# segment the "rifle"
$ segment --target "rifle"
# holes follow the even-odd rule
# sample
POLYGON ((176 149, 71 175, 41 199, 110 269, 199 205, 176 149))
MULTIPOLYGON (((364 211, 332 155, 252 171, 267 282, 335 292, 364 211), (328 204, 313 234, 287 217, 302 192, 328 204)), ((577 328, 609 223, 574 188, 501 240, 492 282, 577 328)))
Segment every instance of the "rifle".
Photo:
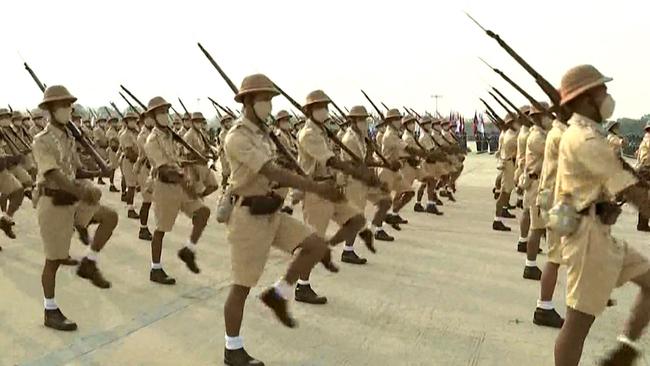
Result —
POLYGON ((124 96, 120 91, 119 94, 125 101, 133 111, 139 114, 140 114, 137 108, 134 106, 133 105, 129 99, 124 96))
POLYGON ((117 113, 121 119, 124 119, 124 115, 121 112, 113 102, 110 102, 111 105, 117 113))
POLYGON ((518 108, 515 107, 513 103, 508 100, 499 90, 494 87, 491 88, 504 100, 512 107, 516 110, 518 115, 522 118, 526 119, 531 125, 535 124, 531 117, 524 113, 518 108))
MULTIPOLYGON (((108 165, 97 151, 92 143, 85 133, 70 121, 67 121, 66 127, 75 139, 93 159, 97 164, 103 175, 107 176, 111 171, 108 165)), ((46 87, 41 82, 33 71, 26 62, 24 64, 25 68, 42 92, 44 93, 46 87)))
POLYGON ((567 121, 571 114, 568 110, 560 105, 561 97, 557 89, 540 74, 534 69, 517 53, 504 41, 500 37, 499 35, 490 30, 487 30, 470 15, 465 11, 466 15, 491 38, 492 38, 532 76, 537 84, 544 92, 548 96, 557 112, 558 112, 558 119, 565 122, 567 121))
POLYGON ((230 110, 225 108, 215 101, 210 97, 207 98, 213 103, 213 106, 215 106, 222 110, 222 111, 230 116, 234 119, 236 119, 236 116, 230 110))
POLYGON ((182 115, 176 110, 175 109, 173 106, 174 105, 170 105, 171 110, 180 118, 182 118, 182 115))
POLYGON ((504 120, 499 117, 499 116, 484 99, 480 98, 479 98, 482 103, 484 104, 487 109, 488 115, 489 116, 495 121, 495 125, 501 130, 503 131, 503 130, 507 129, 507 125, 504 120))
MULTIPOLYGON (((255 122, 259 128, 267 134, 278 150, 292 165, 299 174, 305 177, 307 176, 306 172, 301 167, 296 159, 282 143, 276 135, 263 123, 255 122)), ((236 95, 239 91, 238 89, 212 57, 203 47, 199 42, 198 46, 209 61, 218 72, 229 87, 236 95)), ((233 112, 231 111, 226 112, 235 118, 233 112)), ((209 100, 221 108, 216 102, 211 99, 209 100)))
POLYGON ((8 104, 8 106, 9 112, 13 114, 13 110, 10 104, 8 104))
POLYGON ((88 109, 92 116, 95 120, 98 118, 93 109, 89 107, 88 108, 88 109))
POLYGON ((517 112, 513 112, 495 95, 491 92, 488 92, 506 112, 508 114, 515 115, 519 114, 517 112))
POLYGON ((104 106, 104 109, 107 114, 107 119, 111 119, 112 117, 112 115, 109 109, 107 108, 109 107, 104 106))
POLYGON ((553 119, 556 119, 556 116, 552 112, 548 110, 538 101, 529 94, 522 88, 512 80, 502 71, 493 67, 480 57, 479 58, 482 62, 500 76, 514 88, 518 91, 537 109, 543 112, 553 119))
POLYGON ((179 96, 178 100, 180 103, 183 109, 188 116, 190 116, 190 113, 189 112, 180 98, 179 96))
MULTIPOLYGON (((174 141, 182 145, 186 149, 196 156, 200 160, 204 163, 208 163, 208 159, 190 145, 170 127, 166 126, 167 131, 170 133, 174 141)), ((125 87, 122 85, 119 87, 124 91, 145 111, 147 110, 146 106, 133 94, 125 87)))
POLYGON ((219 109, 215 104, 217 102, 214 102, 209 96, 208 98, 211 102, 216 111, 217 115, 217 118, 221 119, 224 116, 221 113, 221 111, 219 109))
MULTIPOLYGON (((420 127, 421 131, 425 129, 423 127, 418 120, 422 118, 415 110, 407 108, 408 107, 403 106, 404 110, 409 114, 414 114, 416 118, 415 119, 416 124, 420 127)), ((414 135, 414 139, 416 143, 420 149, 426 152, 428 152, 428 150, 421 145, 418 140, 414 135)), ((440 148, 442 148, 441 144, 440 146, 433 138, 434 143, 440 148)))
POLYGON ((389 108, 382 102, 381 103, 382 105, 388 112, 389 108))

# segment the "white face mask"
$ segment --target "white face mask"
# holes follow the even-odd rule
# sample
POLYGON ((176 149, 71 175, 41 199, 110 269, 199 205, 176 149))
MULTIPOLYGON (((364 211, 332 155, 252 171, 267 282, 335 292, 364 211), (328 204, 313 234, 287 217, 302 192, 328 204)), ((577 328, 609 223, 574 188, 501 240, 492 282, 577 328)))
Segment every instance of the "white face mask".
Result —
POLYGON ((137 121, 133 120, 135 121, 129 121, 127 125, 128 128, 133 129, 137 129, 137 121))
POLYGON ((54 111, 54 115, 53 116, 55 121, 60 124, 66 124, 71 118, 72 111, 72 107, 70 106, 68 107, 58 108, 54 111))
POLYGON ((269 115, 271 114, 272 110, 272 104, 270 100, 266 101, 258 101, 254 102, 253 108, 256 115, 260 120, 265 121, 266 121, 269 115))
POLYGON ((155 117, 156 123, 161 126, 165 127, 169 126, 169 120, 167 114, 163 113, 159 113, 155 115, 155 117))
POLYGON ((330 117, 329 113, 329 110, 326 108, 321 108, 313 111, 312 115, 315 121, 323 123, 330 117))
POLYGON ((286 131, 290 130, 290 123, 287 121, 281 121, 279 124, 279 128, 284 131, 286 131))
POLYGON ((541 124, 544 129, 549 130, 551 129, 553 121, 551 118, 545 115, 542 118, 541 124))
POLYGON ((197 129, 202 129, 202 122, 198 121, 193 123, 192 122, 193 127, 197 129))
POLYGON ((608 119, 612 116, 615 109, 615 101, 611 95, 607 94, 605 98, 601 103, 599 108, 599 112, 602 119, 604 121, 608 119))
POLYGON ((152 117, 148 116, 146 117, 145 118, 145 126, 149 127, 150 128, 154 126, 155 125, 155 121, 152 117))
POLYGON ((363 136, 367 135, 368 131, 368 122, 364 120, 360 121, 357 121, 356 124, 357 129, 360 131, 363 136))

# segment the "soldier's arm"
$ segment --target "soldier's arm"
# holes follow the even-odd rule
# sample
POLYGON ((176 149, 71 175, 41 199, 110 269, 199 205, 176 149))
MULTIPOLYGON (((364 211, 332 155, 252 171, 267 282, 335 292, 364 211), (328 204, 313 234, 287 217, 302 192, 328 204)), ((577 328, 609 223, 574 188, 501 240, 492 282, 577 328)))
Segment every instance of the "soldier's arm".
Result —
POLYGON ((277 165, 272 161, 267 161, 258 172, 262 175, 265 176, 268 180, 276 182, 281 186, 295 188, 302 191, 314 193, 322 196, 327 199, 334 201, 339 201, 343 199, 343 195, 335 189, 334 185, 332 185, 325 183, 318 183, 294 173, 277 165))

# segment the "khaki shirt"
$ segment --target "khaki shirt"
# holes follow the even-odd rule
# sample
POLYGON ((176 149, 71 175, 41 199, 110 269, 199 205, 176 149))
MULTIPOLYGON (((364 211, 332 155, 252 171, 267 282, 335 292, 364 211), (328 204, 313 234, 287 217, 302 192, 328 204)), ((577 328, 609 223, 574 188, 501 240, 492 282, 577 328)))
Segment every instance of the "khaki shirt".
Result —
POLYGON ((522 126, 519 131, 517 138, 516 167, 520 169, 520 172, 524 168, 525 162, 526 151, 527 141, 530 133, 530 129, 526 126, 522 126))
POLYGON ((645 134, 641 142, 637 151, 637 168, 650 166, 649 151, 650 153, 650 133, 645 133, 645 134))
POLYGON ((378 146, 381 146, 383 141, 384 130, 379 130, 376 135, 376 142, 378 146))
POLYGON ((409 156, 405 149, 408 146, 406 142, 402 140, 397 130, 391 126, 388 126, 383 136, 381 146, 381 153, 387 160, 392 161, 396 161, 402 158, 409 156))
POLYGON ((418 148, 413 132, 411 132, 405 129, 404 133, 402 135, 402 139, 406 144, 409 147, 414 148, 418 148))
POLYGON ((196 150, 206 156, 210 154, 209 146, 205 142, 201 134, 201 132, 194 128, 187 130, 183 136, 182 134, 184 140, 191 146, 196 150))
POLYGON ((144 148, 148 159, 153 169, 157 169, 164 165, 179 166, 179 160, 178 150, 174 143, 171 133, 167 130, 163 130, 156 126, 147 138, 144 148))
POLYGON ((605 137, 601 134, 597 123, 575 112, 569 121, 569 125, 560 142, 559 149, 557 179, 555 195, 556 203, 566 194, 571 194, 572 202, 578 212, 598 202, 608 200, 626 188, 638 182, 633 174, 623 169, 622 163, 609 147, 605 137))
POLYGON ((324 177, 332 175, 329 169, 326 165, 327 161, 335 155, 328 143, 328 138, 324 130, 309 118, 298 136, 298 148, 299 156, 298 161, 303 170, 310 176, 315 177, 324 177))
POLYGON ((273 148, 273 143, 264 131, 263 131, 251 121, 242 116, 231 128, 227 133, 223 141, 225 154, 226 158, 230 165, 231 171, 229 180, 231 192, 242 196, 259 195, 263 195, 267 193, 271 190, 271 182, 264 176, 260 174, 260 170, 269 162, 274 159, 273 148))
POLYGON ((537 174, 539 178, 541 172, 544 159, 545 145, 547 134, 545 130, 538 126, 532 126, 530 130, 526 145, 524 169, 525 174, 537 174))
POLYGON ((508 129, 503 135, 503 140, 500 149, 500 159, 504 161, 516 159, 517 153, 518 133, 512 129, 508 129))
POLYGON ((555 188, 558 164, 559 147, 562 136, 568 127, 565 124, 557 120, 554 120, 551 130, 547 134, 544 150, 544 161, 543 161, 539 187, 540 191, 545 190, 552 192, 554 192, 555 188))
POLYGON ((622 156, 623 138, 613 133, 609 133, 607 137, 607 140, 610 147, 614 151, 617 156, 622 156))
POLYGON ((50 122, 43 131, 36 135, 32 147, 33 155, 38 169, 37 182, 40 184, 46 184, 47 188, 55 189, 59 188, 53 182, 45 180, 45 174, 53 170, 58 170, 70 180, 74 180, 76 169, 81 166, 76 150, 76 142, 67 129, 56 127, 50 122))
POLYGON ((138 150, 138 146, 137 141, 138 135, 137 131, 128 129, 122 133, 119 138, 119 141, 121 149, 124 150, 131 148, 135 149, 136 151, 138 150))
POLYGON ((96 126, 93 131, 94 142, 99 146, 102 147, 106 147, 108 144, 108 139, 105 131, 100 126, 96 126))
POLYGON ((450 146, 450 142, 446 139, 442 131, 442 130, 434 128, 432 132, 432 137, 439 146, 450 146))
POLYGON ((291 133, 287 131, 283 131, 282 129, 278 128, 277 127, 274 131, 275 134, 284 146, 290 151, 294 154, 297 154, 298 148, 297 149, 297 144, 294 138, 291 134, 291 133))
MULTIPOLYGON (((365 160, 367 153, 367 147, 363 138, 355 131, 350 127, 348 127, 345 132, 341 140, 343 144, 351 150, 355 155, 363 160, 365 160)), ((353 161, 352 157, 347 154, 346 152, 342 151, 341 156, 343 160, 348 161, 353 161)))
POLYGON ((140 131, 137 137, 136 143, 137 143, 139 154, 141 157, 146 158, 145 146, 147 139, 150 134, 152 130, 148 127, 144 126, 140 131))
POLYGON ((114 127, 110 127, 106 132, 105 134, 106 138, 110 141, 115 139, 119 139, 119 135, 118 130, 117 131, 114 127))

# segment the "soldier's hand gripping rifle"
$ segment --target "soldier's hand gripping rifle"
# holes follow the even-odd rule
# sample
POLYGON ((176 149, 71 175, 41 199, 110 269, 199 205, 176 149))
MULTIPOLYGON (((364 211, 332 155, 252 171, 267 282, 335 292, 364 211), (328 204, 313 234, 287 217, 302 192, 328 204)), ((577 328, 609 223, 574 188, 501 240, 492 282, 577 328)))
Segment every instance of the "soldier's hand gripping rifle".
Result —
MULTIPOLYGON (((112 170, 97 151, 91 141, 82 130, 81 130, 71 121, 67 121, 66 127, 75 139, 95 161, 104 176, 108 176, 112 170)), ((31 69, 26 62, 24 64, 25 68, 42 92, 44 93, 46 88, 44 84, 43 85, 32 69, 31 69)))
POLYGON ((468 13, 465 13, 470 19, 490 37, 494 39, 502 48, 534 78, 536 83, 544 92, 548 96, 552 103, 556 112, 558 113, 558 119, 565 122, 570 118, 571 113, 565 108, 560 105, 561 98, 558 90, 531 66, 503 40, 501 39, 499 35, 490 30, 486 29, 468 13))
MULTIPOLYGON (((200 129, 196 129, 202 140, 208 149, 210 150, 211 156, 209 156, 213 161, 217 161, 219 152, 211 143, 208 137, 204 134, 203 130, 199 128, 200 129)), ((188 110, 185 106, 180 97, 179 96, 178 100, 186 114, 191 117, 191 116, 188 110)))
MULTIPOLYGON (((190 145, 181 137, 171 127, 167 126, 167 130, 171 133, 173 140, 181 145, 186 149, 197 157, 201 162, 206 163, 208 162, 208 159, 190 145)), ((122 85, 119 87, 125 92, 145 111, 147 110, 146 106, 133 94, 127 89, 122 85)))
MULTIPOLYGON (((306 173, 299 164, 295 157, 290 152, 286 146, 284 146, 277 136, 262 122, 262 123, 255 122, 258 127, 267 134, 276 147, 278 151, 289 163, 298 174, 304 177, 308 177, 306 173)), ((207 51, 203 47, 199 42, 198 46, 203 53, 227 84, 232 91, 236 94, 240 91, 239 90, 207 51)), ((222 107, 215 101, 210 98, 211 103, 212 102, 234 118, 236 118, 234 113, 222 107)))

